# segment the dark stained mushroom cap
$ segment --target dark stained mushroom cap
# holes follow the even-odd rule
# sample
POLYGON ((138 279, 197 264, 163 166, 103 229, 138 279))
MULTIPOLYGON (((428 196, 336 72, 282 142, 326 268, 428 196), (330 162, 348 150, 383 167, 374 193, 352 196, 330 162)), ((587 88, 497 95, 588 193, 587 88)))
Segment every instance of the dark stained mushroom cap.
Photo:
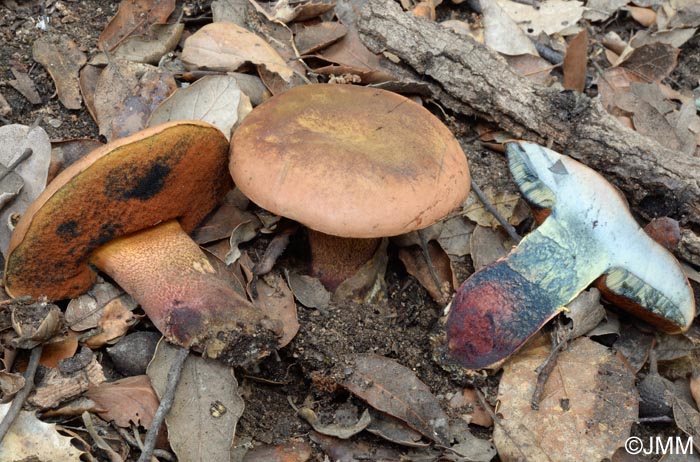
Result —
POLYGON ((94 282, 95 273, 88 263, 90 255, 99 247, 109 241, 153 226, 170 219, 177 219, 184 230, 189 233, 214 207, 232 184, 227 170, 228 142, 221 132, 209 124, 193 121, 178 121, 150 128, 97 149, 61 173, 28 209, 16 227, 10 243, 5 271, 5 287, 11 296, 44 296, 54 300, 74 297, 88 290, 94 282))
POLYGON ((423 107, 400 95, 378 89, 348 85, 310 85, 295 88, 272 98, 255 109, 236 130, 232 139, 230 169, 236 185, 259 206, 324 233, 343 237, 370 238, 396 235, 427 227, 445 216, 465 199, 470 187, 469 171, 465 156, 457 140, 443 123, 423 107))

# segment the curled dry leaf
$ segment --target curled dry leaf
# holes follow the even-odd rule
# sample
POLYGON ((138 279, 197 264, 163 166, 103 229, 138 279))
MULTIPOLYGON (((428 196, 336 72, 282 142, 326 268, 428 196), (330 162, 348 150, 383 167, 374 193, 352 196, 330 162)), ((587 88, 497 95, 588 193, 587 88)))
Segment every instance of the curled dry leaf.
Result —
MULTIPOLYGON (((236 425, 243 411, 244 403, 238 392, 238 384, 231 368, 225 366, 219 362, 190 354, 185 362, 181 377, 176 389, 174 404, 166 419, 170 444, 179 460, 194 462, 227 461, 230 459, 230 446, 236 431, 236 425)), ((162 396, 166 386, 168 372, 176 353, 176 348, 162 341, 158 347, 154 359, 149 365, 147 373, 156 392, 162 396)))
POLYGON ((34 42, 32 54, 34 59, 46 68, 55 83, 59 99, 66 108, 75 110, 80 109, 82 101, 78 81, 79 70, 87 61, 85 54, 80 50, 75 42, 66 36, 61 36, 55 39, 44 36, 34 42))
POLYGON ((71 329, 75 331, 83 331, 97 327, 101 317, 105 305, 122 294, 122 290, 110 283, 100 279, 93 287, 90 291, 75 298, 70 301, 66 310, 65 317, 66 321, 71 329))
POLYGON ((245 222, 258 221, 254 215, 235 204, 229 203, 224 203, 212 214, 207 217, 195 230, 192 234, 193 240, 199 244, 205 244, 223 239, 229 238, 231 234, 231 230, 236 228, 240 224, 245 222))
POLYGON ((300 408, 299 415, 305 419, 313 428, 317 432, 324 435, 336 437, 342 439, 348 439, 367 428, 372 419, 367 408, 362 414, 357 421, 346 424, 334 423, 322 424, 313 410, 309 408, 300 408))
POLYGON ((531 409, 531 399, 537 380, 536 368, 547 358, 550 348, 547 341, 537 343, 512 358, 505 366, 498 393, 500 404, 501 423, 495 427, 494 440, 500 456, 504 462, 517 460, 524 442, 513 438, 508 432, 516 426, 521 425, 528 429, 529 434, 553 462, 564 461, 597 460, 611 457, 615 450, 629 437, 632 424, 636 419, 638 398, 634 386, 635 377, 613 353, 603 346, 583 336, 571 343, 570 347, 559 355, 554 371, 545 385, 543 396, 538 412, 531 409))
POLYGON ((287 345, 296 335, 300 327, 297 314, 297 309, 292 292, 283 277, 278 274, 269 273, 264 277, 258 280, 256 285, 258 296, 253 302, 267 317, 273 320, 279 320, 284 328, 277 347, 281 348, 287 345))
MULTIPOLYGON (((48 424, 37 419, 33 413, 25 411, 20 411, 0 446, 0 459, 4 462, 23 462, 31 460, 39 460, 43 462, 80 462, 83 452, 72 446, 70 442, 71 438, 59 434, 56 429, 56 424, 48 424)), ((4 418, 10 408, 9 404, 0 404, 0 421, 4 418)))
POLYGON ((135 324, 138 320, 132 311, 138 305, 131 296, 125 294, 107 303, 104 307, 98 326, 100 333, 87 339, 85 344, 93 349, 98 348, 123 336, 131 326, 135 324))
POLYGON ((605 316, 605 310, 600 302, 600 293, 595 287, 582 292, 573 300, 567 306, 567 310, 563 314, 572 321, 571 330, 569 334, 569 339, 573 339, 585 334, 593 329, 602 321, 605 316))
POLYGON ((186 40, 181 57, 184 64, 189 68, 204 68, 223 71, 235 71, 248 62, 263 66, 268 70, 279 74, 284 80, 289 81, 293 75, 293 71, 269 44, 253 33, 235 24, 226 22, 207 24, 186 40))
POLYGON ((72 357, 76 353, 78 346, 78 334, 70 330, 69 329, 65 335, 55 337, 49 342, 44 344, 40 361, 41 365, 54 368, 58 366, 59 361, 72 357))
POLYGON ((411 427, 430 439, 444 445, 449 444, 449 436, 448 417, 441 408, 439 403, 425 384, 418 379, 413 371, 388 358, 372 354, 364 354, 355 356, 352 373, 340 384, 367 402, 373 407, 405 422, 411 427))
POLYGON ((416 278, 421 285, 425 288, 433 299, 439 303, 446 304, 453 291, 452 282, 453 276, 449 257, 441 247, 436 242, 429 242, 427 248, 430 261, 427 261, 425 254, 419 247, 414 246, 406 248, 399 249, 399 257, 406 268, 407 272, 416 278), (430 268, 431 264, 434 272, 430 268))
POLYGON ((249 97, 242 92, 235 77, 226 75, 213 75, 202 78, 190 86, 178 89, 158 106, 153 111, 147 124, 149 126, 153 126, 170 121, 179 120, 200 120, 216 126, 229 140, 233 129, 253 109, 249 97))
POLYGON ((370 409, 371 421, 366 430, 371 433, 392 442, 403 446, 416 447, 427 447, 430 443, 423 440, 421 433, 414 430, 408 426, 404 422, 385 413, 370 409))
POLYGON ((90 387, 86 395, 105 411, 97 413, 106 421, 114 421, 119 427, 130 428, 132 423, 149 429, 159 404, 159 401, 153 390, 149 377, 144 375, 123 378, 113 382, 105 382, 96 386, 90 387))

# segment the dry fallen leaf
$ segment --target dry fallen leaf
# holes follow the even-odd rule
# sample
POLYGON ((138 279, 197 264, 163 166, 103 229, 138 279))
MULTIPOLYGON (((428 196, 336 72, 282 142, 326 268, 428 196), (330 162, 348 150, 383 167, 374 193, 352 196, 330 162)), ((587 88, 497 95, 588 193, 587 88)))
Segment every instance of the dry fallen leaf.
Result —
POLYGON ((306 462, 311 457, 312 451, 312 447, 306 442, 302 440, 293 440, 279 445, 265 445, 257 446, 247 452, 241 462, 257 462, 261 461, 270 462, 306 462))
MULTIPOLYGON (((528 208, 519 194, 512 193, 505 191, 500 191, 496 192, 490 185, 482 189, 486 197, 504 219, 516 227, 529 213, 528 208)), ((462 208, 464 215, 481 226, 494 227, 500 225, 493 214, 486 210, 483 204, 472 190, 466 200, 462 208)))
POLYGON ((575 33, 579 31, 574 29, 577 23, 581 18, 584 11, 583 2, 579 1, 555 0, 549 0, 545 2, 538 2, 537 7, 529 4, 524 4, 509 0, 496 0, 506 14, 512 18, 529 35, 536 36, 543 32, 549 35, 565 32, 569 29, 575 33))
POLYGON ((112 342, 121 337, 140 319, 134 315, 133 311, 138 305, 129 294, 124 294, 117 298, 108 302, 104 307, 98 326, 99 330, 99 334, 89 337, 84 343, 91 348, 95 349, 112 342))
POLYGON ((540 84, 545 85, 549 84, 553 79, 551 72, 554 67, 551 63, 540 57, 528 54, 522 54, 524 55, 510 56, 503 56, 513 70, 520 75, 540 84))
POLYGON ((102 71, 96 86, 95 95, 95 108, 100 134, 110 141, 136 132, 144 128, 147 120, 153 109, 176 89, 176 84, 171 74, 149 65, 116 59, 102 71))
POLYGON ((458 257, 462 257, 470 253, 469 244, 475 225, 470 221, 460 215, 447 220, 443 224, 441 232, 438 238, 438 242, 448 255, 458 257))
POLYGON ((648 82, 660 82, 671 74, 678 64, 678 57, 681 49, 662 43, 657 42, 644 45, 634 49, 631 53, 627 54, 624 58, 618 65, 630 71, 648 82))
POLYGON ((367 402, 373 407, 388 414, 400 419, 430 439, 444 445, 449 443, 448 417, 441 408, 439 403, 425 384, 418 379, 413 371, 388 358, 372 354, 364 354, 355 356, 352 373, 340 384, 367 402))
POLYGON ((37 90, 32 79, 27 73, 20 70, 13 66, 11 67, 11 71, 15 78, 7 82, 32 104, 42 104, 42 99, 37 90))
POLYGON ((436 242, 428 242, 428 251, 431 262, 435 271, 436 281, 430 268, 423 251, 418 246, 406 247, 399 249, 399 257, 406 269, 408 273, 415 277, 418 281, 428 292, 433 299, 443 305, 447 303, 453 292, 452 282, 453 276, 449 257, 441 247, 436 242))
POLYGON ((0 162, 3 173, 9 165, 17 161, 27 149, 31 149, 31 156, 19 163, 12 173, 5 177, 0 184, 2 191, 0 195, 0 240, 0 250, 4 255, 9 245, 11 230, 8 225, 9 217, 14 214, 22 215, 29 206, 45 188, 48 176, 49 165, 51 160, 51 145, 47 133, 40 127, 31 128, 23 125, 11 124, 0 127, 0 162), (5 197, 7 192, 5 187, 14 179, 14 191, 18 187, 22 188, 12 197, 5 197), (13 200, 5 206, 1 205, 13 200))
POLYGON ((303 56, 317 51, 330 45, 344 36, 347 32, 347 28, 343 25, 337 22, 323 22, 321 23, 303 27, 295 33, 295 41, 299 54, 303 56))
POLYGON ((106 421, 113 421, 122 428, 130 428, 132 423, 149 428, 159 404, 159 401, 153 390, 149 377, 145 375, 138 375, 110 382, 104 382, 89 389, 86 395, 105 411, 97 413, 106 421))
MULTIPOLYGON (((177 456, 178 460, 190 462, 208 462, 215 461, 226 462, 230 460, 230 449, 236 430, 236 425, 243 411, 244 403, 238 392, 238 384, 233 372, 233 368, 227 367, 219 362, 191 354, 185 362, 180 381, 176 389, 174 404, 166 419, 170 445, 177 456)), ((166 386, 168 372, 176 353, 176 348, 161 341, 147 372, 152 384, 158 395, 162 396, 166 386)))
MULTIPOLYGON (((111 54, 111 58, 116 58, 157 65, 162 57, 175 49, 179 42, 184 31, 184 24, 180 23, 175 23, 171 24, 159 24, 151 26, 149 36, 130 36, 124 39, 124 41, 118 44, 111 54)), ((91 61, 91 64, 107 64, 107 60, 104 54, 95 56, 91 61)))
POLYGON ((111 52, 128 37, 139 36, 148 36, 152 25, 165 23, 176 7, 176 0, 125 0, 120 2, 118 12, 110 21, 103 31, 98 40, 99 48, 111 52))
MULTIPOLYGON (((56 430, 56 424, 48 424, 37 419, 33 413, 25 411, 20 411, 0 446, 0 459, 4 462, 25 462, 29 461, 54 462, 80 462, 83 452, 72 446, 70 442, 71 438, 59 434, 56 430)), ((4 418, 11 404, 0 404, 0 421, 4 418)))
POLYGON ((257 288, 258 297, 253 300, 254 305, 264 313, 269 318, 273 320, 279 320, 283 328, 282 334, 279 340, 278 349, 286 346, 296 335, 300 327, 297 314, 297 308, 294 300, 294 296, 291 291, 284 278, 278 274, 268 273, 262 278, 258 279, 256 286, 257 288))
POLYGON ((181 57, 182 61, 189 69, 200 68, 223 71, 235 71, 248 62, 263 66, 268 70, 279 74, 284 80, 289 81, 293 75, 293 71, 272 47, 265 41, 253 33, 235 24, 226 22, 219 22, 206 25, 186 39, 181 57))
POLYGON ((581 32, 574 37, 569 43, 567 47, 567 51, 563 63, 563 85, 565 89, 571 89, 582 93, 585 87, 587 67, 588 45, 588 38, 587 29, 584 28, 581 32))
POLYGON ((331 294, 318 279, 307 275, 303 275, 296 273, 288 273, 287 277, 289 285, 296 299, 305 307, 312 308, 326 309, 329 305, 331 298, 331 294))
POLYGON ((99 141, 90 139, 74 139, 52 142, 51 157, 51 161, 47 180, 47 184, 51 182, 58 173, 90 152, 103 145, 99 141))
POLYGON ((500 2, 489 1, 482 3, 484 31, 484 42, 486 46, 502 54, 512 56, 530 54, 528 55, 538 56, 537 50, 532 42, 518 26, 517 22, 508 15, 504 13, 500 2))
POLYGON ((226 75, 214 75, 204 77, 188 87, 178 89, 158 106, 153 111, 147 125, 152 126, 175 120, 199 120, 207 122, 217 127, 229 140, 233 129, 253 109, 250 100, 241 90, 235 77, 226 75))
POLYGON ((509 237, 500 227, 495 229, 488 227, 477 225, 472 234, 469 247, 475 271, 492 263, 498 259, 507 255, 516 244, 509 237))
POLYGON ((645 333, 633 326, 628 326, 621 331, 618 339, 614 342, 614 347, 617 352, 629 366, 633 372, 637 373, 644 365, 647 361, 654 340, 654 336, 649 333, 645 333))
POLYGON ((86 63, 87 59, 85 55, 74 41, 64 35, 53 39, 46 35, 34 42, 32 54, 34 59, 46 68, 55 83, 59 99, 66 108, 75 110, 80 109, 82 101, 78 82, 79 70, 86 63))
POLYGON ((521 425, 526 428, 553 462, 564 461, 599 460, 611 457, 615 450, 629 437, 632 424, 637 420, 638 398, 634 385, 635 377, 609 349, 585 337, 581 337, 572 342, 568 348, 559 355, 556 365, 545 386, 542 400, 537 411, 531 408, 531 401, 537 378, 536 368, 547 358, 550 348, 547 341, 533 345, 515 356, 505 364, 498 394, 503 426, 497 425, 494 432, 494 441, 503 462, 519 460, 521 444, 509 438, 503 428, 508 426, 521 425))
POLYGON ((66 322, 73 331, 82 331, 94 328, 99 324, 103 309, 106 304, 120 296, 124 292, 111 283, 102 280, 98 280, 91 290, 71 300, 68 304, 65 315, 66 322))

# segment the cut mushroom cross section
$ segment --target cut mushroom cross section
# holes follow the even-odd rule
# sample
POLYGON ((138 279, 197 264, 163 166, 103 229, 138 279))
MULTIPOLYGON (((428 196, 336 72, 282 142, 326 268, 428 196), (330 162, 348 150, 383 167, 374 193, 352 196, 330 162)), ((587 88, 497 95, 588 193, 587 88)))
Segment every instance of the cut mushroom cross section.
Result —
POLYGON ((683 331, 690 326, 695 314, 695 302, 691 288, 678 262, 668 251, 648 236, 634 220, 623 196, 598 173, 570 158, 535 144, 523 142, 510 142, 507 147, 510 168, 516 183, 527 200, 538 209, 550 209, 550 214, 540 226, 524 238, 517 247, 505 257, 478 271, 463 283, 450 306, 446 325, 447 347, 450 356, 467 369, 493 368, 517 350, 542 326, 583 290, 601 276, 616 303, 663 330, 671 333, 683 331))

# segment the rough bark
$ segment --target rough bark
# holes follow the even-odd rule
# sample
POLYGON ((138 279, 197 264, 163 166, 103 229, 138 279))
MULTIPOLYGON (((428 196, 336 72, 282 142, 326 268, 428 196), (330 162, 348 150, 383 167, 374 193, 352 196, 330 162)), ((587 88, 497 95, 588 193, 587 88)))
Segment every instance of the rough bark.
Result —
POLYGON ((577 159, 600 172, 623 191, 634 210, 647 219, 665 215, 677 219, 683 227, 680 255, 695 264, 700 264, 700 159, 664 147, 652 140, 625 127, 606 112, 598 101, 573 92, 540 86, 514 73, 499 55, 467 37, 458 35, 434 22, 402 11, 398 3, 388 0, 370 0, 363 9, 358 25, 362 40, 374 52, 388 51, 396 55, 428 84, 433 97, 456 113, 477 116, 496 123, 519 137, 544 144, 553 143, 553 148, 577 159))

